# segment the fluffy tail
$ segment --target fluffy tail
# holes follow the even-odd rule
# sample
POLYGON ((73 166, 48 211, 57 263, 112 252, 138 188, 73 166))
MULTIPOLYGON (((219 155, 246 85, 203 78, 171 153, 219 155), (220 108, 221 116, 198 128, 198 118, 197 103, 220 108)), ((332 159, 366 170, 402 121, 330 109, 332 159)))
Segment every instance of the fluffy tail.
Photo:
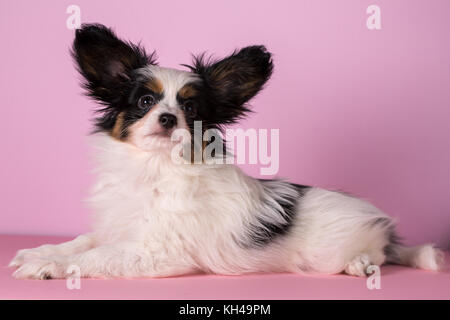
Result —
POLYGON ((396 264, 405 265, 421 269, 437 271, 443 267, 445 258, 444 252, 440 250, 435 248, 433 244, 428 244, 419 246, 409 247, 405 246, 395 243, 393 243, 386 248, 387 262, 396 264))

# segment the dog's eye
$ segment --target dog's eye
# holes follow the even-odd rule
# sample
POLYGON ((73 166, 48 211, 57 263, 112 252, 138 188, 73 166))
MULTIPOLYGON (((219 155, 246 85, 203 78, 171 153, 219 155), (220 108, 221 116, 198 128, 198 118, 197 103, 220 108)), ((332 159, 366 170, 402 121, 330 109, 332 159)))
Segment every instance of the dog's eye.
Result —
POLYGON ((181 107, 182 110, 185 111, 188 116, 192 117, 196 115, 197 111, 195 104, 192 101, 188 100, 189 101, 185 101, 183 105, 181 107))
POLYGON ((145 95, 140 98, 138 102, 138 106, 143 109, 147 109, 152 106, 155 102, 156 99, 155 98, 153 95, 145 95))

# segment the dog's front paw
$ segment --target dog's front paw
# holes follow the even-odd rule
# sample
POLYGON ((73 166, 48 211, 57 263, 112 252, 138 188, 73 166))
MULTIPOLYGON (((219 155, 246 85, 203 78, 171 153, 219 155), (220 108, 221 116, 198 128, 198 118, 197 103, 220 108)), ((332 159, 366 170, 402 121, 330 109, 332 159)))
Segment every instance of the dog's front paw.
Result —
POLYGON ((8 265, 11 267, 19 267, 25 263, 29 261, 43 257, 51 256, 55 255, 59 255, 59 251, 57 246, 49 244, 45 244, 35 248, 25 249, 19 250, 15 256, 8 265))
POLYGON ((42 254, 40 249, 39 251, 39 248, 34 248, 30 249, 25 249, 19 250, 9 264, 9 267, 19 267, 28 261, 39 258, 42 254))
POLYGON ((64 257, 44 257, 30 260, 23 263, 13 274, 14 277, 18 279, 42 279, 40 280, 65 278, 68 276, 67 272, 67 264, 64 257))

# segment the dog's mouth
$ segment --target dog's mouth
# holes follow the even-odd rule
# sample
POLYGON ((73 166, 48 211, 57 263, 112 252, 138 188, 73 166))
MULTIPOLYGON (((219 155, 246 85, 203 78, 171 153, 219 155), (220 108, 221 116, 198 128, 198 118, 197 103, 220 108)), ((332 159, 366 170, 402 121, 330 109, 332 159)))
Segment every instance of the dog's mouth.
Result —
POLYGON ((172 134, 173 130, 162 130, 160 131, 151 133, 147 135, 147 137, 154 138, 166 139, 170 139, 172 134))

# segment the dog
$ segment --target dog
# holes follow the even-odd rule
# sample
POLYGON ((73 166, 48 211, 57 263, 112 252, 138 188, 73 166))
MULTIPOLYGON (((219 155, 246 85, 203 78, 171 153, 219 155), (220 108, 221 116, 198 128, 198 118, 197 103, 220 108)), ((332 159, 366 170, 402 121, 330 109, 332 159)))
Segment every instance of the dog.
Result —
POLYGON ((96 180, 89 202, 95 214, 92 232, 58 245, 47 245, 19 251, 9 265, 17 268, 12 275, 17 278, 48 279, 69 277, 68 268, 73 265, 78 266, 82 277, 112 278, 117 277, 167 277, 198 273, 237 275, 250 273, 277 272, 334 274, 341 273, 365 277, 369 266, 387 263, 401 264, 423 269, 438 270, 443 263, 444 253, 430 244, 413 247, 404 246, 396 235, 394 220, 369 203, 345 193, 292 183, 282 180, 263 180, 249 177, 233 164, 174 163, 172 149, 179 143, 171 138, 177 129, 183 129, 192 135, 195 122, 201 121, 203 131, 220 130, 244 117, 249 112, 248 103, 264 86, 273 72, 272 56, 263 45, 245 47, 222 59, 213 59, 199 54, 185 72, 156 65, 155 53, 149 54, 139 45, 121 40, 111 29, 99 24, 83 24, 76 32, 72 50, 72 56, 84 81, 83 85, 88 95, 101 105, 96 114, 94 131, 91 136, 96 156, 96 180))

